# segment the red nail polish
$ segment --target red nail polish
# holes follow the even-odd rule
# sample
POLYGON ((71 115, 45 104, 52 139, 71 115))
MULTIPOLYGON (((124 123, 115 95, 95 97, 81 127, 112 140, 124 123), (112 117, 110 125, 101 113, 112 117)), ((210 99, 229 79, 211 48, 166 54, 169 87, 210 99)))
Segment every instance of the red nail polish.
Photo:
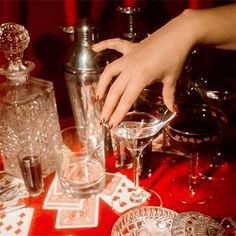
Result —
POLYGON ((98 101, 99 99, 99 95, 97 93, 95 96, 95 101, 98 101))
POLYGON ((104 116, 100 121, 101 126, 103 123, 104 125, 105 120, 104 116))
POLYGON ((175 112, 178 112, 178 105, 176 103, 173 108, 175 112))
POLYGON ((114 128, 113 127, 113 124, 109 124, 108 127, 110 129, 114 128))

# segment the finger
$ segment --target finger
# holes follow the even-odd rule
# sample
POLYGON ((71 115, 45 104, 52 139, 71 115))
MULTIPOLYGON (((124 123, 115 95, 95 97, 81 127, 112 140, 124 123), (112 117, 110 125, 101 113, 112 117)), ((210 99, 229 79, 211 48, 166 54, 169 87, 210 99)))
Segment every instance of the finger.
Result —
POLYGON ((110 119, 109 124, 113 126, 115 126, 119 124, 122 120, 126 114, 130 109, 138 97, 139 95, 143 90, 146 85, 143 83, 137 83, 138 79, 137 77, 137 81, 135 78, 135 81, 130 81, 127 86, 121 97, 119 102, 110 119))
POLYGON ((107 65, 104 70, 100 76, 97 87, 96 92, 96 97, 100 99, 102 99, 106 93, 110 83, 112 81, 113 77, 119 75, 120 71, 121 73, 122 64, 121 59, 117 59, 117 60, 107 65))
POLYGON ((102 111, 101 116, 102 120, 107 121, 109 121, 110 118, 118 103, 127 86, 128 82, 126 79, 125 81, 121 75, 117 77, 117 78, 111 86, 107 95, 102 111))
POLYGON ((163 90, 162 92, 163 96, 163 100, 168 109, 173 112, 175 111, 175 105, 174 107, 175 101, 175 95, 176 83, 177 82, 169 80, 171 81, 170 82, 168 81, 169 82, 164 82, 163 86, 163 90))
POLYGON ((93 45, 92 48, 95 52, 99 52, 106 49, 113 49, 125 55, 126 54, 138 44, 134 43, 131 43, 130 41, 119 39, 121 38, 113 38, 115 39, 111 39, 105 40, 93 45))

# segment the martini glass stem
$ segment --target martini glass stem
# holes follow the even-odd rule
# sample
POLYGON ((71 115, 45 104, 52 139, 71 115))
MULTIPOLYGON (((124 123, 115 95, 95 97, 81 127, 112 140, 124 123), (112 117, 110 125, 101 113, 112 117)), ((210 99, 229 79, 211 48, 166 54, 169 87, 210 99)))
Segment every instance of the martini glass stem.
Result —
POLYGON ((133 162, 134 180, 134 188, 131 195, 130 200, 133 202, 142 202, 143 200, 143 193, 141 189, 139 187, 139 179, 140 161, 140 157, 144 148, 141 149, 143 150, 136 151, 132 151, 133 158, 133 162))

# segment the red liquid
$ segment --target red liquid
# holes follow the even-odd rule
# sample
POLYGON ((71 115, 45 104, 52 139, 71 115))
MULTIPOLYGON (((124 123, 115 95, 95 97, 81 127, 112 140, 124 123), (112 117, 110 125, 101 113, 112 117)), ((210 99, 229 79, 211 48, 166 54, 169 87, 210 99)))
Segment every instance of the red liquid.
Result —
POLYGON ((37 160, 35 160, 39 157, 35 156, 25 156, 21 161, 20 166, 25 184, 26 187, 29 192, 30 195, 37 195, 42 192, 43 186, 43 182, 41 168, 41 163, 37 160))

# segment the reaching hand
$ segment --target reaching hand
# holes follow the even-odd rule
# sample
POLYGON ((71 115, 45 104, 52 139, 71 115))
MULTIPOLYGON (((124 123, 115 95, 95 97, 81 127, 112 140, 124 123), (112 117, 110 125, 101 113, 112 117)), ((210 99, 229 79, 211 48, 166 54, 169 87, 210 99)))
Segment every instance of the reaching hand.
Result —
POLYGON ((174 110, 174 104, 175 87, 183 68, 185 61, 193 46, 199 43, 204 43, 222 47, 231 47, 236 46, 236 37, 232 33, 230 28, 222 27, 225 25, 229 25, 234 28, 236 24, 236 15, 235 17, 236 3, 231 6, 207 10, 187 10, 169 22, 161 28, 139 43, 135 44, 121 39, 112 39, 103 41, 93 46, 93 50, 97 52, 107 48, 116 50, 122 53, 122 57, 109 64, 101 74, 97 89, 97 97, 103 98, 112 79, 117 76, 109 89, 101 115, 101 120, 105 121, 109 121, 109 124, 114 126, 120 123, 123 118, 144 88, 155 81, 163 82, 163 96, 164 102, 168 108, 172 111, 174 110), (234 23, 231 22, 232 17, 234 23), (229 19, 228 15, 232 16, 229 19))

